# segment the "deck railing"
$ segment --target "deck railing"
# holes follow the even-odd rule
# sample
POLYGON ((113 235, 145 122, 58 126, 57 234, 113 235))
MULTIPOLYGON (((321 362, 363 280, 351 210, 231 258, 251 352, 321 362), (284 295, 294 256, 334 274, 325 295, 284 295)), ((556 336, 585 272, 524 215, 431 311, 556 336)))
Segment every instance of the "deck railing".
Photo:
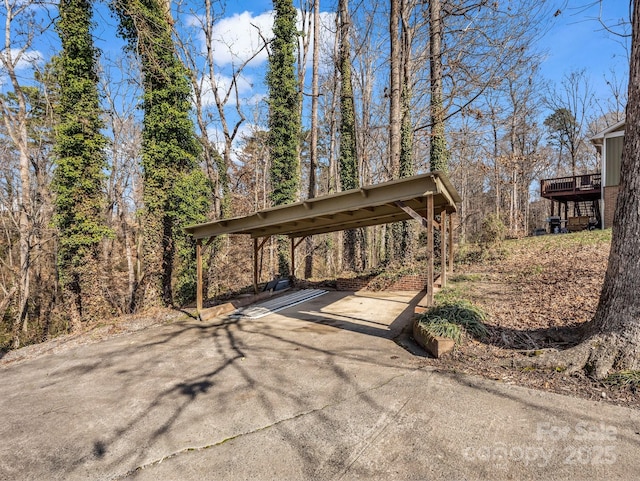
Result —
POLYGON ((597 173, 593 174, 588 174, 541 180, 541 195, 543 196, 556 193, 561 193, 565 194, 574 193, 578 193, 586 191, 600 190, 601 186, 601 173, 597 173))

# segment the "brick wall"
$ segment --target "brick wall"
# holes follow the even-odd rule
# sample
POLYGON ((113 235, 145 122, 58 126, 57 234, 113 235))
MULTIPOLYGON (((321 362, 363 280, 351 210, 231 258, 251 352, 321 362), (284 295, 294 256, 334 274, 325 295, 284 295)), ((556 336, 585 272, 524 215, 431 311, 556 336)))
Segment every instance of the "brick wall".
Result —
POLYGON ((338 290, 347 291, 369 290, 374 291, 384 290, 393 291, 419 291, 424 290, 427 280, 427 275, 406 275, 396 280, 386 282, 376 277, 362 278, 338 278, 336 286, 338 290))
POLYGON ((607 228, 611 228, 612 226, 618 192, 619 190, 619 186, 610 186, 604 188, 604 226, 607 228))

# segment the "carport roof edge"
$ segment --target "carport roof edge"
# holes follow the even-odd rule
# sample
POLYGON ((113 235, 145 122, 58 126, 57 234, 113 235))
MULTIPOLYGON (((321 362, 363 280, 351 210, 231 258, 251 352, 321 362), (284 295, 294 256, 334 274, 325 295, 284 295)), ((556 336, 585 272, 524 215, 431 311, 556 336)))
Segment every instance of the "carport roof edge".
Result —
POLYGON ((423 174, 318 197, 294 203, 262 210, 247 216, 219 220, 186 227, 186 231, 196 239, 203 239, 225 234, 248 234, 255 238, 273 235, 286 235, 292 238, 400 221, 411 219, 410 215, 396 203, 400 202, 425 217, 426 204, 423 199, 433 194, 435 213, 445 210, 449 213, 456 211, 456 203, 461 202, 461 198, 445 174, 441 172, 430 172, 423 174))

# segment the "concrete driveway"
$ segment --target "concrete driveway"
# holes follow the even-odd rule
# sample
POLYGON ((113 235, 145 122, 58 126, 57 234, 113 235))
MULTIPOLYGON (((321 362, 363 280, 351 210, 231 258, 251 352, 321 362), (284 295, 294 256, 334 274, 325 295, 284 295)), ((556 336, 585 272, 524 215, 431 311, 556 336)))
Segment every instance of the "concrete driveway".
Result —
POLYGON ((416 293, 332 293, 257 320, 216 320, 206 323, 190 320, 153 328, 0 368, 0 480, 336 480, 340 479, 491 480, 591 480, 636 479, 640 465, 640 411, 515 387, 474 377, 441 373, 422 365, 422 358, 411 354, 392 341, 406 323, 419 297, 416 293))

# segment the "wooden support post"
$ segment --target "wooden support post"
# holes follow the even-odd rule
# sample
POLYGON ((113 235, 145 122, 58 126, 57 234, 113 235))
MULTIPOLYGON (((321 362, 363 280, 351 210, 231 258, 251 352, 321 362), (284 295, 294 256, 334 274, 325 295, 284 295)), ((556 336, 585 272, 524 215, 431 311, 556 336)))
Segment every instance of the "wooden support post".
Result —
POLYGON ((453 212, 449 216, 449 224, 448 228, 449 230, 448 236, 449 250, 449 273, 453 275, 454 269, 454 244, 453 239, 454 225, 453 212))
POLYGON ((291 266, 290 281, 292 286, 296 285, 295 284, 295 250, 296 246, 295 242, 295 238, 291 237, 291 266))
POLYGON ((447 264, 446 260, 447 246, 447 214, 446 210, 442 210, 440 216, 441 214, 440 229, 440 249, 441 263, 440 272, 441 284, 441 288, 445 288, 447 283, 447 264))
POLYGON ((426 297, 426 302, 429 307, 433 305, 434 288, 433 290, 434 282, 434 234, 433 230, 434 206, 434 202, 433 195, 429 194, 426 198, 427 242, 427 274, 426 297))
POLYGON ((258 261, 259 255, 258 238, 254 238, 253 241, 253 283, 254 293, 257 294, 258 292, 258 261))
POLYGON ((202 311, 203 307, 203 285, 202 252, 202 240, 198 239, 196 242, 196 256, 197 272, 196 299, 196 307, 198 314, 202 311))

